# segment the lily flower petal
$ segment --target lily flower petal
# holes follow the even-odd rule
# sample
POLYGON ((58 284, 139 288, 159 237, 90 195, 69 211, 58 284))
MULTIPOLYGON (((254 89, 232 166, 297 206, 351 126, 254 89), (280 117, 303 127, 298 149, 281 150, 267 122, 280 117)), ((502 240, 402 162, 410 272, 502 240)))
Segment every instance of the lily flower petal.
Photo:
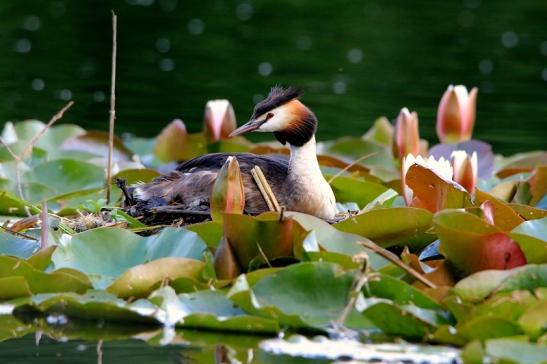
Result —
POLYGON ((419 155, 421 150, 418 126, 418 116, 416 112, 411 112, 406 108, 402 108, 397 118, 393 136, 392 150, 395 157, 400 159, 408 154, 419 155))
POLYGON ((211 100, 206 103, 204 118, 204 128, 208 141, 217 141, 228 138, 229 134, 236 129, 237 125, 234 111, 231 103, 227 100, 211 100))
POLYGON ((437 121, 436 126, 437 134, 442 143, 449 143, 465 141, 471 138, 475 122, 476 104, 478 90, 475 86, 469 93, 465 86, 461 85, 456 86, 450 85, 443 95, 439 104, 437 115, 437 121))
POLYGON ((459 184, 464 188, 471 194, 474 190, 477 182, 478 170, 478 161, 476 151, 470 156, 464 151, 459 150, 452 152, 451 158, 452 156, 452 165, 454 173, 454 181, 459 184))

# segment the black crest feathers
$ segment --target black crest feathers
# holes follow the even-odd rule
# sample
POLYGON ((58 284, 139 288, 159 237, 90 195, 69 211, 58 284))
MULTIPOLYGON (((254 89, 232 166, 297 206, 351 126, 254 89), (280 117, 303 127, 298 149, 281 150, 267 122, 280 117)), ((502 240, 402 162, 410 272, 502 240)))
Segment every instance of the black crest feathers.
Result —
POLYGON ((291 86, 285 89, 279 86, 275 86, 271 88, 270 92, 266 98, 258 103, 256 105, 251 119, 255 119, 261 115, 286 103, 302 95, 302 91, 298 88, 291 86))

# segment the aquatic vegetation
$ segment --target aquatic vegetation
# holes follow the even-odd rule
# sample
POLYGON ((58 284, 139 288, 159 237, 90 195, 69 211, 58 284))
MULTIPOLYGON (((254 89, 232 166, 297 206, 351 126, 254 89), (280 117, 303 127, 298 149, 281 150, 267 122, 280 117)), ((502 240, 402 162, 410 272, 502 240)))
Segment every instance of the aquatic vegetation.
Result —
MULTIPOLYGON (((449 345, 463 349, 437 348, 440 352, 478 363, 484 355, 496 360, 538 363, 545 357, 547 303, 547 151, 528 152, 507 157, 493 154, 488 144, 470 139, 473 126, 476 88, 468 95, 462 86, 450 87, 441 100, 437 125, 441 140, 459 143, 437 145, 427 151, 419 137, 417 115, 403 108, 394 127, 385 119, 378 119, 363 136, 321 142, 318 146, 320 164, 336 196, 340 213, 333 224, 306 214, 280 210, 254 216, 242 215, 244 200, 237 158, 231 158, 224 165, 214 187, 209 221, 194 224, 186 215, 174 216, 167 226, 148 226, 121 208, 123 182, 112 186, 112 205, 104 205, 107 135, 66 124, 45 128, 45 124, 34 120, 5 124, 0 151, 0 210, 4 222, 0 236, 0 340, 21 336, 37 328, 54 337, 78 320, 124 323, 125 330, 115 331, 121 337, 139 336, 130 325, 147 325, 146 340, 166 344, 176 337, 167 335, 174 327, 275 336, 279 333, 312 333, 329 337, 311 340, 300 337, 263 341, 260 355, 290 355, 296 343, 305 343, 299 354, 322 356, 318 342, 352 342, 339 348, 340 354, 360 359, 371 349, 357 341, 387 342, 400 338, 411 342, 449 345)), ((232 106, 223 100, 207 103, 203 133, 188 133, 182 121, 174 120, 154 139, 131 137, 114 141, 114 177, 129 184, 151 181, 172 162, 212 151, 287 154, 279 143, 253 143, 242 137, 226 138, 235 127, 232 106)), ((435 355, 424 348, 410 346, 396 355, 435 355)), ((97 328, 86 333, 62 333, 66 337, 105 337, 97 328)))

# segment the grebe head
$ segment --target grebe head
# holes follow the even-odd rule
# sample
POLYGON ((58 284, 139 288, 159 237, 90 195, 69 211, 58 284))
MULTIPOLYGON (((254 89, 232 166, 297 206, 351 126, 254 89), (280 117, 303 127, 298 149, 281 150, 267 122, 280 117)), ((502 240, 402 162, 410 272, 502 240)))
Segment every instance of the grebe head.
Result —
POLYGON ((313 112, 298 100, 301 93, 297 88, 291 87, 284 89, 278 86, 274 86, 271 90, 268 96, 263 100, 256 104, 253 114, 248 122, 232 132, 229 136, 234 136, 253 131, 260 132, 273 132, 276 138, 283 144, 288 143, 295 146, 301 146, 307 142, 314 136, 317 125, 317 120, 313 112))

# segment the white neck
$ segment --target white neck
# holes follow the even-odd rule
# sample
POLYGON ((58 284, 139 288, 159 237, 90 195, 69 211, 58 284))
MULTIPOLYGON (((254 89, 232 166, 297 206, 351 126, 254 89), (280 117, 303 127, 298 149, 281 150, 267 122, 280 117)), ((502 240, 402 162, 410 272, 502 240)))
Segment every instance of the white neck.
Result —
POLYGON ((291 145, 290 146, 289 174, 296 174, 300 175, 313 173, 315 175, 320 175, 323 179, 319 165, 316 152, 316 141, 314 136, 310 140, 303 145, 299 147, 291 145))
POLYGON ((313 214, 326 219, 332 219, 336 213, 335 198, 330 186, 323 176, 318 161, 316 151, 316 141, 314 136, 310 140, 300 147, 290 145, 290 157, 288 175, 289 179, 294 183, 298 184, 298 188, 303 192, 304 196, 300 196, 304 199, 308 199, 313 206, 313 214))

